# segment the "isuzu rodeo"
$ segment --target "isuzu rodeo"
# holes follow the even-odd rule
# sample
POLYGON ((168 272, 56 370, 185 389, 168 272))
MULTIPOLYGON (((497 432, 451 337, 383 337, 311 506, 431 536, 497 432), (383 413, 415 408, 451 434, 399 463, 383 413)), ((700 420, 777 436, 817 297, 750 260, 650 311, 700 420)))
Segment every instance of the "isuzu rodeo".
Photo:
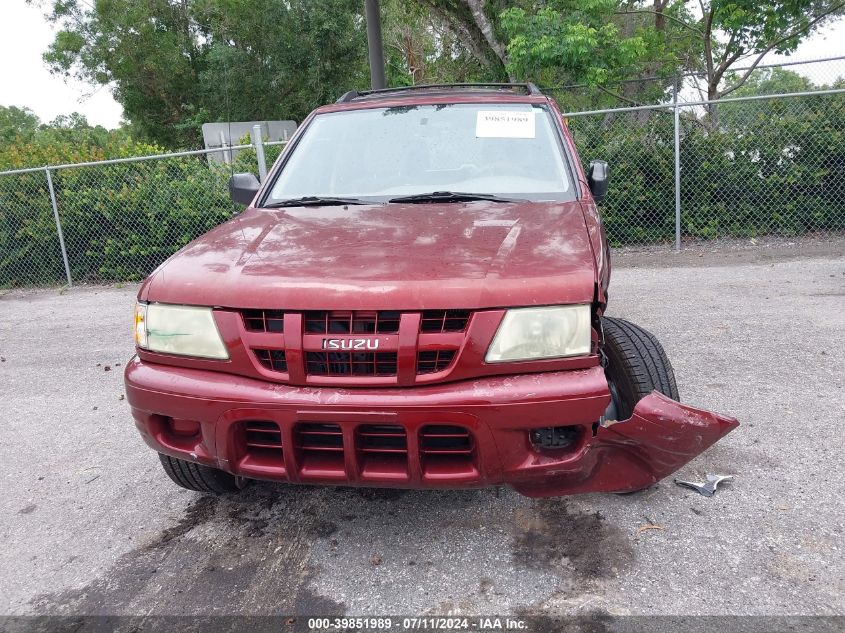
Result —
POLYGON ((251 174, 235 174, 228 184, 232 197, 247 209, 181 249, 152 273, 139 290, 135 321, 136 355, 125 369, 126 394, 138 429, 174 482, 193 491, 220 493, 239 491, 251 478, 296 483, 425 488, 509 485, 527 496, 551 496, 595 491, 624 492, 645 488, 681 467, 738 425, 732 418, 680 404, 672 367, 656 337, 634 323, 605 316, 611 268, 608 244, 596 204, 607 191, 608 166, 593 160, 585 173, 557 104, 530 84, 429 86, 350 93, 308 115, 262 184, 251 174))

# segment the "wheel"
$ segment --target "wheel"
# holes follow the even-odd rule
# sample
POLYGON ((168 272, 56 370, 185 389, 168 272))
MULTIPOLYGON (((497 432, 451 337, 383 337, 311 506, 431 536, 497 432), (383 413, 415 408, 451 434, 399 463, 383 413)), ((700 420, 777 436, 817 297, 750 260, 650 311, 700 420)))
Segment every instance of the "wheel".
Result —
POLYGON ((602 317, 602 326, 604 338, 603 350, 606 362, 605 368, 613 397, 614 419, 624 420, 630 417, 637 402, 650 393, 655 390, 678 402, 679 396, 673 369, 664 349, 653 335, 641 327, 622 319, 602 317))
POLYGON ((220 494, 237 492, 244 488, 247 482, 243 479, 217 469, 175 458, 163 454, 159 454, 160 461, 165 471, 172 481, 186 489, 199 492, 220 494))

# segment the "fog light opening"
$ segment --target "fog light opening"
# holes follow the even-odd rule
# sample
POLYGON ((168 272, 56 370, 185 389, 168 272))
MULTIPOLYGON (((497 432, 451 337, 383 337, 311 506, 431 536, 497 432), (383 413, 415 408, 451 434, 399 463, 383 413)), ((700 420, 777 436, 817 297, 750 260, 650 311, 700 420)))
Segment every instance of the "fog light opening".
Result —
POLYGON ((529 432, 530 441, 535 448, 541 450, 560 450, 570 448, 578 444, 583 432, 583 427, 576 425, 567 425, 569 426, 545 427, 534 429, 529 432))
POLYGON ((200 423, 196 421, 190 420, 172 418, 168 418, 167 428, 168 433, 176 438, 187 438, 198 437, 200 433, 200 423))

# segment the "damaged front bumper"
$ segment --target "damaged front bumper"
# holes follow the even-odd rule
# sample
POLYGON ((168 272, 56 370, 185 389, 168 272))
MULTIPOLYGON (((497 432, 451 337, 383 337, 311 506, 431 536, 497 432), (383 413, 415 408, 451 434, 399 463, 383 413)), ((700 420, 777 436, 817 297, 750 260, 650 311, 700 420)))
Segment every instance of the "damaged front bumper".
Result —
POLYGON ((683 405, 654 392, 639 402, 629 420, 599 423, 611 399, 602 368, 497 377, 411 388, 344 389, 288 386, 204 370, 173 367, 134 360, 127 365, 125 376, 128 400, 137 426, 147 444, 159 452, 210 466, 244 477, 302 483, 421 488, 479 487, 506 484, 529 496, 553 496, 597 491, 622 492, 644 488, 678 469, 738 425, 734 419, 683 405), (573 441, 565 447, 546 449, 532 443, 533 430, 549 427, 574 427, 573 441))

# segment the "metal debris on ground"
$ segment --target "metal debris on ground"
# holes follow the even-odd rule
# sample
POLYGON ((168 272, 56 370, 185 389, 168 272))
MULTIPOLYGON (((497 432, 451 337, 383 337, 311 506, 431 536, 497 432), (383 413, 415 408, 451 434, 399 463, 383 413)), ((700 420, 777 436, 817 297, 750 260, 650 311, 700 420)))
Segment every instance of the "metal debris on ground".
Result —
POLYGON ((711 475, 707 474, 707 483, 685 481, 677 479, 673 480, 677 485, 691 489, 706 497, 713 497, 719 484, 734 479, 733 475, 711 475))
POLYGON ((637 528, 635 535, 638 538, 643 532, 651 530, 664 530, 663 526, 655 524, 649 524, 647 525, 643 525, 637 528))

